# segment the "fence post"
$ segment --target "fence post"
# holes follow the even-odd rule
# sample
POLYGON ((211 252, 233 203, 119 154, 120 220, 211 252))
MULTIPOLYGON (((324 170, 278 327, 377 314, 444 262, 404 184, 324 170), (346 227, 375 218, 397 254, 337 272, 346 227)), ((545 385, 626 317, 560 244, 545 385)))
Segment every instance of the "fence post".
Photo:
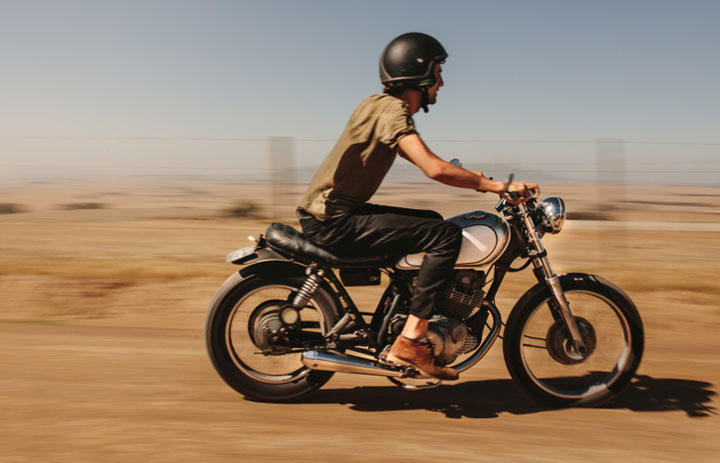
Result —
MULTIPOLYGON (((623 139, 597 139, 596 144, 596 172, 597 176, 596 199, 598 205, 605 203, 611 214, 615 211, 622 212, 628 207, 626 192, 626 174, 625 143, 623 139)), ((627 224, 625 218, 617 223, 616 231, 612 234, 619 256, 627 254, 627 224)), ((603 242, 601 246, 605 247, 607 243, 603 242)))
POLYGON ((281 137, 275 136, 269 138, 269 152, 272 208, 272 217, 276 220, 282 220, 282 218, 294 214, 294 205, 290 204, 288 200, 293 198, 292 191, 295 183, 296 165, 295 159, 296 145, 296 140, 292 137, 281 137))

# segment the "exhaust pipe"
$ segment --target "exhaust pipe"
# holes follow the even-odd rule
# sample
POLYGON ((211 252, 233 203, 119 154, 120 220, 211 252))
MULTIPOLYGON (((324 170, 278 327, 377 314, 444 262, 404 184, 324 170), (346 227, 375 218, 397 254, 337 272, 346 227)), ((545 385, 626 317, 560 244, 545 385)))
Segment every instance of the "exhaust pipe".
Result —
POLYGON ((405 376, 405 371, 388 366, 384 366, 376 361, 347 355, 338 353, 329 353, 312 350, 303 352, 301 358, 304 365, 310 369, 317 370, 350 373, 390 377, 401 377, 405 376))

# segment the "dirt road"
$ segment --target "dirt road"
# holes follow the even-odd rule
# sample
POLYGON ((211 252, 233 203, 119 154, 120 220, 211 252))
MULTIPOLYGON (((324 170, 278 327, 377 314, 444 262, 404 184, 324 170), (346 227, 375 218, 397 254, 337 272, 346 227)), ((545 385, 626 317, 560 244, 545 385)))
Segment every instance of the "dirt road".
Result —
POLYGON ((465 374, 459 384, 417 393, 403 391, 382 379, 337 375, 325 388, 301 404, 267 404, 245 400, 221 382, 205 356, 200 330, 159 330, 115 327, 88 327, 4 322, 0 327, 0 354, 2 358, 0 444, 0 462, 181 461, 418 461, 635 461, 717 461, 720 444, 717 438, 720 427, 712 404, 719 369, 717 362, 707 370, 674 371, 658 362, 647 362, 632 391, 604 409, 547 410, 525 398, 508 377, 497 351, 481 366, 465 374))
MULTIPOLYGON (((720 369, 720 322, 718 264, 712 256, 718 242, 717 232, 701 227, 689 236, 681 230, 601 230, 575 226, 546 242, 557 271, 581 270, 603 274, 627 290, 640 308, 646 327, 646 354, 632 389, 604 408, 549 410, 529 400, 512 384, 503 362, 499 343, 479 365, 463 374, 459 383, 421 392, 402 391, 383 379, 338 374, 321 390, 300 404, 271 404, 248 401, 224 384, 205 355, 202 327, 205 307, 216 287, 233 268, 222 263, 222 253, 244 244, 244 237, 262 227, 262 221, 235 222, 168 205, 168 200, 191 205, 198 191, 171 196, 137 191, 127 198, 106 209, 69 211, 50 207, 54 202, 88 195, 87 190, 31 196, 36 189, 16 190, 14 201, 29 205, 32 212, 0 216, 0 462, 84 462, 245 461, 249 462, 400 461, 478 461, 547 462, 626 461, 639 462, 718 461, 720 426, 716 406, 720 369)), ((518 275, 501 294, 498 303, 505 316, 530 279, 518 275)), ((372 294, 353 293, 361 303, 373 298, 372 294)), ((206 204, 222 196, 208 193, 202 200, 206 204)))

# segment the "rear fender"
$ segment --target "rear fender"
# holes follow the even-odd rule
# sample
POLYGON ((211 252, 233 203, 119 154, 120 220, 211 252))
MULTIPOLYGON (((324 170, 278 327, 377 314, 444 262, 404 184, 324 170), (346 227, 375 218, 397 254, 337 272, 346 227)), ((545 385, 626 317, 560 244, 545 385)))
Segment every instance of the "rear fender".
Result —
POLYGON ((241 249, 229 254, 226 259, 228 263, 232 263, 238 265, 249 265, 261 262, 270 261, 287 261, 287 258, 274 250, 266 246, 254 248, 250 246, 241 249))
MULTIPOLYGON (((211 301, 208 308, 206 320, 206 326, 210 316, 221 303, 227 295, 246 280, 257 277, 264 278, 276 278, 304 276, 307 268, 306 266, 296 263, 288 261, 278 255, 280 260, 262 260, 247 266, 229 276, 216 292, 211 301)), ((323 280, 320 285, 333 299, 337 313, 342 313, 342 305, 337 293, 330 285, 327 281, 323 280)))

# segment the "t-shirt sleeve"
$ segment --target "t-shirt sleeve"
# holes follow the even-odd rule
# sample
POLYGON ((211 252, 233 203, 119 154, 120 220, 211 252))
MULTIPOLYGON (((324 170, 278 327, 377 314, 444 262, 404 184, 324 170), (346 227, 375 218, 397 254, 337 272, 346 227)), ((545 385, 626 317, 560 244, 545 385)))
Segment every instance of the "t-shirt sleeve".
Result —
POLYGON ((392 150, 396 149, 399 140, 405 135, 416 132, 415 126, 412 117, 406 107, 400 102, 389 105, 383 112, 378 122, 377 131, 377 136, 380 141, 392 150))

